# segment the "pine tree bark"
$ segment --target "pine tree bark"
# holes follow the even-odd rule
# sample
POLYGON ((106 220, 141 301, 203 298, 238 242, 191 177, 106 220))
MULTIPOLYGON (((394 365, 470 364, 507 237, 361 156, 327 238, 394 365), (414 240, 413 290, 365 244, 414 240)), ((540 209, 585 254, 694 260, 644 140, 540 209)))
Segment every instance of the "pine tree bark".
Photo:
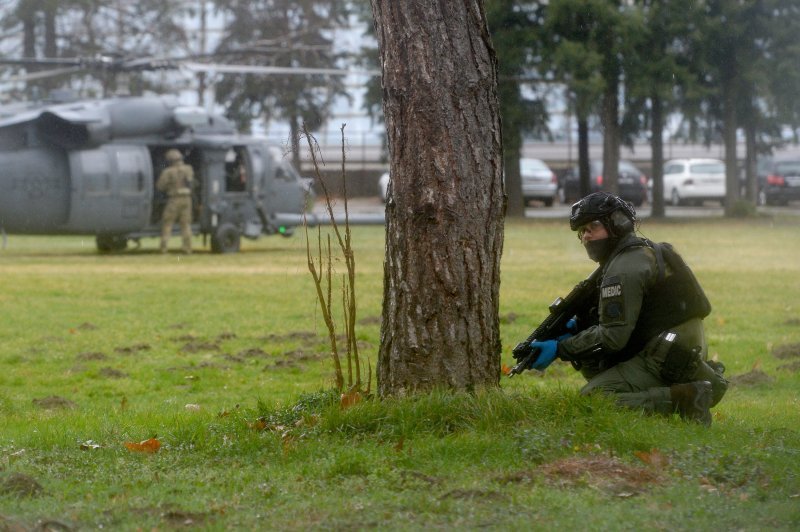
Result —
POLYGON ((388 136, 392 179, 386 211, 386 244, 381 342, 377 370, 379 395, 400 395, 439 388, 467 390, 498 385, 500 372, 499 291, 505 197, 502 178, 502 144, 497 91, 496 59, 488 33, 483 5, 480 0, 454 0, 447 2, 409 2, 393 0, 371 0, 380 51, 384 106, 388 136))

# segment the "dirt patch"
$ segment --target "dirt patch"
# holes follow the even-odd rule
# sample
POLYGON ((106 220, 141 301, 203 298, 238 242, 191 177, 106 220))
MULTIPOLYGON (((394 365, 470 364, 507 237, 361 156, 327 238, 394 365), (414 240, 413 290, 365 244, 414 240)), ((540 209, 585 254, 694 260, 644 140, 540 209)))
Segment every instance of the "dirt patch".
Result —
POLYGON ((240 351, 235 356, 240 359, 255 358, 268 358, 271 356, 260 348, 251 348, 240 351))
POLYGON ((788 364, 779 365, 777 369, 780 370, 795 372, 800 372, 800 361, 796 361, 788 364))
POLYGON ((298 363, 292 360, 280 359, 281 360, 276 360, 273 364, 264 366, 263 371, 267 371, 271 369, 278 368, 295 368, 300 367, 298 363))
POLYGON ((26 497, 35 497, 44 493, 43 487, 33 478, 24 474, 14 473, 5 478, 0 485, 0 493, 11 495, 19 498, 26 497))
POLYGON ((628 464, 614 457, 596 456, 576 456, 562 459, 539 466, 536 471, 545 478, 548 483, 555 486, 568 489, 583 486, 587 486, 615 496, 624 497, 632 496, 646 492, 652 487, 663 482, 662 477, 652 469, 628 464))
POLYGON ((28 528, 21 523, 13 520, 4 516, 0 515, 0 531, 7 532, 28 532, 28 528))
MULTIPOLYGON (((266 371, 273 368, 297 368, 308 362, 321 360, 329 356, 328 354, 298 350, 283 353, 283 358, 277 359, 271 364, 266 365, 262 370, 266 371)), ((346 354, 340 353, 341 360, 344 360, 346 354)))
POLYGON ((172 527, 191 527, 204 525, 210 518, 210 514, 204 513, 190 512, 171 510, 162 514, 162 518, 172 527))
POLYGON ((109 367, 104 367, 99 371, 99 375, 104 378, 119 379, 128 377, 127 374, 119 370, 109 367))
POLYGON ((774 378, 770 376, 760 369, 754 369, 747 373, 731 376, 729 380, 732 385, 739 386, 751 386, 763 384, 768 384, 773 382, 774 378))
POLYGON ((61 409, 69 409, 76 408, 77 404, 65 398, 58 396, 48 396, 48 397, 33 399, 32 402, 36 407, 48 410, 61 409))
POLYGON ((77 328, 79 330, 95 330, 99 328, 97 326, 93 324, 88 322, 85 322, 80 324, 77 328))
MULTIPOLYGON (((204 361, 199 364, 193 365, 188 365, 176 367, 170 367, 166 368, 166 371, 175 372, 194 372, 200 369, 225 370, 230 370, 230 367, 212 362, 204 361)), ((196 375, 189 375, 183 378, 190 380, 198 380, 200 377, 196 375)))
POLYGON ((83 353, 79 353, 76 357, 77 360, 83 361, 87 361, 108 360, 108 356, 101 352, 85 352, 83 353))
POLYGON ((128 346, 117 347, 113 349, 117 353, 125 355, 129 355, 137 353, 143 351, 147 351, 151 349, 150 345, 145 343, 141 343, 128 346))
POLYGON ((301 331, 297 331, 282 335, 270 334, 260 338, 263 341, 270 343, 280 343, 290 341, 298 341, 308 343, 316 343, 318 334, 314 332, 301 331))
POLYGON ((222 341, 227 340, 234 339, 238 338, 236 334, 232 332, 221 332, 217 337, 217 341, 222 341))
POLYGON ((182 347, 181 350, 186 353, 214 352, 220 352, 220 345, 215 342, 189 342, 182 347))
POLYGON ((505 499, 505 496, 498 492, 492 491, 472 489, 456 489, 445 493, 438 497, 438 500, 454 499, 463 500, 474 500, 490 502, 494 501, 495 502, 505 499))
POLYGON ((784 322, 784 325, 793 326, 800 326, 800 318, 790 318, 784 322))
POLYGON ((777 346, 773 349, 773 355, 779 359, 796 358, 800 358, 800 344, 796 343, 794 344, 788 344, 777 346))
MULTIPOLYGON (((295 350, 287 352, 283 355, 286 359, 290 359, 295 361, 302 362, 317 360, 321 360, 327 357, 329 354, 323 353, 306 351, 302 350, 295 350)), ((345 358, 346 354, 340 352, 340 357, 345 358)))

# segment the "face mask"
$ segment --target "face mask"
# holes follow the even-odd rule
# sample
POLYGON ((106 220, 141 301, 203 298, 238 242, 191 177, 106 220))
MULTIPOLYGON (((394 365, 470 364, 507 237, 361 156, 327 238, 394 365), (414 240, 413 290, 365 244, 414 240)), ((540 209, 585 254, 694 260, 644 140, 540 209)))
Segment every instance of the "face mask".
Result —
POLYGON ((615 242, 610 238, 603 238, 605 239, 588 241, 584 245, 584 246, 590 259, 596 262, 601 263, 607 259, 614 248, 615 242))

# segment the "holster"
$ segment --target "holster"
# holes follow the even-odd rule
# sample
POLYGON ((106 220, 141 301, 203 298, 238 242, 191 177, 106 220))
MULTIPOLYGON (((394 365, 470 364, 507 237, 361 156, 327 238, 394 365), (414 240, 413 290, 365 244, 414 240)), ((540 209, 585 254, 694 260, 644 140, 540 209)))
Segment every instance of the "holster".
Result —
POLYGON ((668 331, 663 333, 659 337, 659 345, 657 349, 666 351, 660 373, 661 379, 669 383, 682 383, 689 382, 694 374, 696 373, 702 360, 700 355, 701 349, 700 345, 692 348, 688 348, 678 345, 675 341, 678 334, 668 331))

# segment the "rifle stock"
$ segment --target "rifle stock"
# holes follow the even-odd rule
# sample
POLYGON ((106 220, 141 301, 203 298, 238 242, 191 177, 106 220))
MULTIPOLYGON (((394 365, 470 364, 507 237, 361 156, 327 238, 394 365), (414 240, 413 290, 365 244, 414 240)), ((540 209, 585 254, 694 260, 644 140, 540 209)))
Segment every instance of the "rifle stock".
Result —
POLYGON ((538 358, 539 350, 532 347, 531 343, 535 341, 544 341, 558 338, 567 332, 566 324, 573 316, 584 314, 588 308, 597 303, 597 281, 601 275, 601 268, 598 267, 589 277, 576 285, 565 298, 558 297, 549 307, 550 313, 543 321, 524 341, 519 343, 512 351, 513 356, 517 363, 509 372, 509 378, 528 369, 538 358))

